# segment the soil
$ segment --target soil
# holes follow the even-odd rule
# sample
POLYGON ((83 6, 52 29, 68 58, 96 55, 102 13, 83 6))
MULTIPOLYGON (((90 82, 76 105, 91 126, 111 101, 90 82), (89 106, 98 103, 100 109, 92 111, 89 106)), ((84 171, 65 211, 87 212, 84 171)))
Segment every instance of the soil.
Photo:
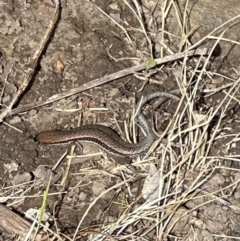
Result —
MULTIPOLYGON (((100 151, 94 146, 83 145, 83 148, 75 143, 56 145, 46 145, 37 143, 34 137, 41 130, 62 129, 72 129, 80 124, 98 123, 109 126, 124 136, 124 120, 129 125, 135 103, 141 96, 154 91, 177 91, 179 87, 177 79, 181 78, 181 62, 176 62, 157 67, 153 74, 150 70, 118 79, 109 83, 38 108, 7 117, 0 127, 0 172, 1 182, 0 197, 1 203, 9 206, 15 211, 22 214, 31 208, 41 208, 43 201, 43 194, 51 178, 46 206, 46 210, 56 219, 51 223, 52 230, 60 230, 62 234, 72 237, 81 219, 83 219, 78 234, 79 239, 85 240, 91 234, 97 234, 101 232, 104 225, 115 223, 130 211, 130 207, 137 210, 144 202, 141 192, 145 178, 134 173, 136 171, 147 175, 147 171, 138 165, 141 161, 136 159, 133 171, 129 166, 129 161, 124 159, 119 160, 100 151), (69 168, 67 155, 72 155, 72 162, 69 168), (127 184, 123 182, 133 176, 137 177, 127 184), (52 167, 57 163, 62 158, 60 165, 52 171, 52 167), (80 155, 98 153, 94 156, 87 157, 80 155), (66 179, 62 178, 68 169, 66 179)), ((33 77, 30 84, 14 108, 43 100, 96 79, 140 63, 149 59, 149 46, 145 36, 139 29, 139 22, 124 1, 74 1, 62 1, 61 16, 33 77), (124 32, 110 19, 102 14, 100 8, 117 21, 123 24, 132 38, 131 43, 124 32)), ((223 105, 210 124, 208 131, 209 138, 214 129, 220 132, 209 150, 208 168, 215 171, 205 173, 206 181, 197 187, 227 201, 228 205, 219 201, 211 196, 210 200, 203 192, 201 198, 189 197, 173 214, 171 224, 178 221, 169 232, 165 231, 162 237, 156 235, 156 230, 143 234, 153 220, 144 219, 140 222, 126 228, 121 239, 128 240, 127 235, 134 232, 144 240, 177 240, 195 240, 191 230, 193 226, 198 240, 234 240, 230 237, 240 237, 239 228, 239 166, 238 157, 240 152, 238 143, 239 123, 239 102, 237 98, 239 92, 236 87, 235 99, 231 100, 229 105, 223 105), (212 157, 218 157, 219 166, 212 165, 212 157), (214 193, 221 188, 223 193, 214 193), (178 215, 186 214, 181 220, 178 215), (235 187, 230 185, 236 181, 235 187)), ((34 1, 0 1, 0 71, 1 111, 7 106, 23 81, 29 63, 45 32, 54 13, 54 5, 50 0, 34 1)), ((226 95, 225 89, 212 94, 205 91, 231 83, 231 79, 239 79, 239 70, 234 66, 239 65, 220 55, 209 62, 208 72, 212 74, 212 79, 206 74, 199 85, 197 96, 194 102, 193 110, 205 116, 209 112, 216 110, 226 95)), ((169 101, 160 106, 156 111, 157 119, 156 127, 161 134, 165 131, 176 110, 176 103, 169 101)), ((203 170, 193 168, 191 173, 185 179, 182 189, 187 189, 203 170)), ((160 57, 159 44, 155 42, 155 58, 160 57)), ((193 58, 188 63, 192 71, 197 66, 193 58)), ((146 112, 150 121, 152 108, 148 106, 146 112)), ((157 27, 161 15, 153 16, 157 27)), ((168 44, 174 49, 178 46, 174 41, 168 44)), ((175 148, 176 156, 180 155, 179 148, 175 148)), ((142 1, 146 5, 156 1, 142 1)), ((117 238, 118 229, 113 232, 117 238)), ((181 106, 179 113, 185 108, 181 106)), ((188 84, 183 81, 183 86, 188 84)), ((148 30, 154 32, 154 28, 148 30)))

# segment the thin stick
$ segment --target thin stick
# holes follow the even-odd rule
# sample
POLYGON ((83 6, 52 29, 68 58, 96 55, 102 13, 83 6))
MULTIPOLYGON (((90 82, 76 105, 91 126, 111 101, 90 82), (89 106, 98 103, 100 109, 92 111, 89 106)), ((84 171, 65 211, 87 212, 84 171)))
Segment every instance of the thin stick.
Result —
MULTIPOLYGON (((139 71, 143 70, 147 68, 147 63, 143 63, 136 66, 131 67, 120 71, 91 81, 70 90, 54 95, 47 99, 43 101, 41 101, 34 103, 29 104, 13 109, 12 111, 7 114, 7 116, 9 116, 22 112, 38 107, 52 103, 59 100, 76 94, 87 90, 92 88, 109 82, 139 71)), ((209 49, 207 48, 201 48, 187 52, 183 52, 164 57, 165 58, 161 58, 155 59, 156 66, 157 65, 181 59, 185 57, 195 56, 202 55, 208 55, 209 53, 209 49)))
POLYGON ((0 123, 2 122, 5 117, 10 115, 13 106, 24 92, 26 88, 29 84, 31 80, 36 68, 39 63, 40 58, 44 50, 49 39, 52 34, 53 30, 58 18, 60 10, 59 3, 59 1, 56 1, 56 5, 53 17, 49 24, 48 28, 40 43, 39 47, 35 52, 30 63, 28 68, 26 72, 27 72, 19 88, 8 107, 0 114, 0 123))

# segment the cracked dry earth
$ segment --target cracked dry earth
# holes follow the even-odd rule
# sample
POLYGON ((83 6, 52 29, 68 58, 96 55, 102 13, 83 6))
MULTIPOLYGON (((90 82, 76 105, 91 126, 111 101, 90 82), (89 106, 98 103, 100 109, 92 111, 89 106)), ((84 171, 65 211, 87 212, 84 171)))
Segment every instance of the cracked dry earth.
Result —
MULTIPOLYGON (((72 146, 76 143, 61 145, 41 145, 34 140, 35 134, 44 129, 69 129, 78 126, 78 124, 99 123, 110 126, 119 133, 124 133, 124 120, 129 122, 136 99, 140 99, 141 95, 155 91, 173 91, 179 88, 175 78, 179 76, 180 67, 168 64, 158 70, 149 79, 146 71, 135 75, 131 75, 39 108, 34 108, 26 112, 8 117, 0 127, 0 163, 1 203, 11 206, 15 213, 21 214, 32 208, 40 208, 43 200, 42 195, 49 181, 48 177, 52 176, 46 207, 47 211, 56 218, 57 228, 63 233, 72 237, 80 221, 84 217, 80 230, 99 230, 103 224, 115 223, 129 204, 133 204, 133 209, 145 202, 139 197, 144 180, 141 176, 127 185, 114 186, 133 175, 132 171, 125 165, 129 160, 113 160, 93 146, 72 146), (63 176, 67 168, 67 160, 65 152, 74 156, 66 180, 63 176), (84 216, 91 203, 108 189, 109 189, 90 209, 86 216, 84 216), (52 168, 63 155, 63 162, 52 172, 52 168), (79 157, 81 153, 87 154, 98 153, 93 157, 79 157)), ((143 33, 139 30, 139 22, 128 7, 123 1, 70 1, 63 1, 60 19, 37 69, 31 84, 18 102, 15 107, 44 100, 52 96, 91 81, 148 60, 148 44, 143 33), (122 30, 100 12, 99 7, 116 21, 124 25, 131 35, 132 45, 122 30)), ((238 157, 240 152, 238 142, 232 142, 232 136, 239 132, 239 103, 233 100, 228 107, 225 117, 220 124, 221 133, 227 133, 227 137, 216 139, 209 152, 211 156, 236 156, 236 161, 221 158, 219 166, 199 188, 212 194, 222 188, 222 196, 230 202, 226 205, 213 198, 211 200, 202 193, 202 198, 190 198, 173 215, 170 224, 176 223, 165 240, 215 240, 236 240, 230 237, 240 237, 239 228, 240 217, 239 213, 240 187, 237 182, 240 178, 238 157), (196 229, 195 235, 199 239, 194 239, 191 229, 196 229), (225 189, 230 184, 236 182, 235 186, 225 189), (185 215, 178 221, 180 214, 185 215)), ((54 5, 50 0, 34 1, 0 1, 0 46, 1 62, 0 75, 1 109, 8 105, 23 80, 28 64, 41 40, 53 15, 54 5)), ((226 8, 225 3, 219 3, 219 10, 213 1, 204 1, 189 6, 193 23, 202 23, 205 28, 193 36, 193 41, 199 39, 225 21, 237 15, 240 5, 238 1, 228 1, 229 13, 220 14, 221 9, 226 8), (212 12, 212 18, 208 19, 209 11, 212 12)), ((233 79, 239 78, 239 74, 236 70, 239 65, 237 51, 229 51, 228 46, 224 43, 218 57, 209 67, 214 72, 221 68, 221 74, 233 79)), ((153 6, 158 4, 152 17, 156 28, 148 29, 154 34, 155 57, 161 57, 161 45, 157 31, 161 22, 161 5, 164 1, 142 1, 146 22, 153 6)), ((194 108, 203 114, 216 108, 225 96, 225 92, 218 92, 213 95, 200 95, 194 108)), ((162 104, 157 113, 161 118, 157 124, 159 133, 163 133, 176 109, 176 104, 170 101, 162 104)), ((213 81, 204 80, 201 88, 210 89, 231 82, 218 75, 213 81)), ((125 229, 126 235, 139 229, 138 236, 141 236, 149 223, 144 220, 134 226, 125 229)), ((170 12, 168 31, 178 36, 180 30, 175 28, 174 12, 170 12)), ((185 179, 185 184, 190 185, 198 174, 195 169, 185 179)), ((155 231, 150 233, 141 240, 157 240, 155 231)), ((172 49, 178 51, 178 38, 172 37, 172 49)), ((238 39, 237 31, 229 32, 229 37, 238 39)), ((88 234, 83 232, 79 235, 84 240, 88 234)), ((0 232, 3 233, 0 220, 0 232)), ((153 117, 148 113, 149 120, 153 117)), ((52 227, 54 222, 50 221, 52 227)))

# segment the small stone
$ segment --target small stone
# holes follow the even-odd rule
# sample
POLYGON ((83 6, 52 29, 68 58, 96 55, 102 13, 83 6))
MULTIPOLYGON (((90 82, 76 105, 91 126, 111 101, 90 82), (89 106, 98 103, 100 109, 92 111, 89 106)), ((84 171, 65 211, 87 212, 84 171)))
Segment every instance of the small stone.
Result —
POLYGON ((87 194, 83 192, 82 191, 79 195, 79 200, 82 201, 86 200, 87 194))
POLYGON ((18 174, 13 178, 12 183, 12 184, 17 185, 24 183, 30 182, 32 178, 30 174, 31 173, 26 172, 25 173, 19 174, 18 174))
POLYGON ((19 116, 15 116, 8 122, 12 125, 17 124, 21 122, 21 118, 19 116))

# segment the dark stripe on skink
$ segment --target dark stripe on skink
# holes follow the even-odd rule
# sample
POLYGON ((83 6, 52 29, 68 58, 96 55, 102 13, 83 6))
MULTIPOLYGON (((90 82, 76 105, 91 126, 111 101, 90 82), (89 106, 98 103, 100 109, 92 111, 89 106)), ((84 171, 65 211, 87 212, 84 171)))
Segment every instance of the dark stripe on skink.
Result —
POLYGON ((154 136, 148 124, 147 120, 143 114, 141 113, 143 105, 144 105, 149 101, 155 98, 162 97, 170 98, 175 100, 179 100, 179 97, 169 93, 163 92, 154 92, 143 97, 138 103, 136 109, 138 111, 135 116, 137 117, 139 124, 143 129, 146 135, 145 139, 141 142, 136 144, 132 144, 125 141, 114 131, 110 128, 102 125, 86 125, 76 128, 69 130, 49 130, 40 132, 36 136, 36 140, 41 143, 49 144, 53 144, 66 142, 73 141, 86 142, 94 144, 98 146, 105 151, 111 154, 119 156, 135 156, 147 151, 151 146, 154 141, 154 136))

